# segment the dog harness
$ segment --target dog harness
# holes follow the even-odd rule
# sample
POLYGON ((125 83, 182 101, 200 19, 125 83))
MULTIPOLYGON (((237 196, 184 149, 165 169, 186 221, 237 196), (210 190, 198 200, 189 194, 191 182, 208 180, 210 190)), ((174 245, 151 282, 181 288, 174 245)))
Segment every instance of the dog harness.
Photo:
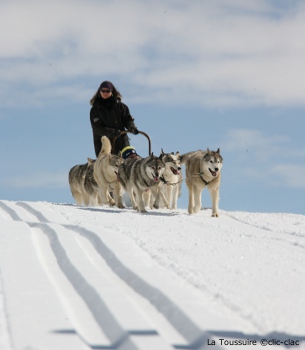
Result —
POLYGON ((201 180, 203 181, 206 186, 212 181, 207 182, 207 181, 203 179, 202 175, 205 173, 202 172, 197 174, 200 175, 201 180))

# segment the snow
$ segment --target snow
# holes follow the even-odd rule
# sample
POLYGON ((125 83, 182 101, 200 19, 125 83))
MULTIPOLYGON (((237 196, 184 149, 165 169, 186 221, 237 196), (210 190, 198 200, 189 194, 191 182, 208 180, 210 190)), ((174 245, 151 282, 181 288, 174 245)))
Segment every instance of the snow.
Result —
POLYGON ((305 350, 305 216, 285 213, 253 213, 220 211, 220 218, 212 218, 209 208, 191 216, 184 210, 152 210, 142 215, 129 208, 123 210, 109 207, 80 207, 69 204, 54 204, 46 202, 16 202, 1 200, 0 205, 0 350, 39 350, 140 349, 146 350, 189 349, 252 349, 264 347, 259 343, 266 338, 268 349, 286 349, 295 344, 294 348, 305 350), (249 345, 232 345, 233 341, 245 342, 249 345))

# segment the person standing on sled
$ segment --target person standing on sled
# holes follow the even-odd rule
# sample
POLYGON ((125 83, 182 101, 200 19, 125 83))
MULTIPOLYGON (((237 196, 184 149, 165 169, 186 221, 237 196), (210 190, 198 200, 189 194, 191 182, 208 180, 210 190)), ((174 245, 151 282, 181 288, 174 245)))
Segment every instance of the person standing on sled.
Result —
POLYGON ((115 145, 112 150, 112 154, 116 154, 125 147, 130 146, 129 140, 127 134, 120 135, 121 131, 127 130, 132 132, 134 134, 138 134, 138 130, 134 122, 134 118, 130 115, 129 108, 125 104, 121 102, 122 97, 120 93, 110 81, 102 82, 97 91, 91 99, 90 104, 92 107, 90 113, 90 118, 93 134, 93 138, 96 157, 98 156, 102 147, 101 140, 101 136, 107 136, 110 140, 112 144, 115 137, 116 138, 115 145))

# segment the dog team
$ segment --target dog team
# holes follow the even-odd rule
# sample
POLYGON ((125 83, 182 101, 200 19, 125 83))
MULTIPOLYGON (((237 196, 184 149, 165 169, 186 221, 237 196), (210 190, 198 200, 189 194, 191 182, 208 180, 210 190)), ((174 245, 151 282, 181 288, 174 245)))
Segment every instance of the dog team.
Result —
POLYGON ((106 205, 114 206, 124 209, 123 198, 124 191, 128 193, 133 209, 143 213, 147 208, 154 209, 162 208, 177 209, 177 200, 181 193, 182 178, 181 165, 185 164, 185 180, 188 190, 188 213, 193 214, 201 211, 201 193, 206 186, 211 196, 213 217, 219 217, 218 207, 221 172, 223 160, 219 151, 200 150, 180 155, 180 152, 164 153, 162 149, 160 156, 150 155, 144 158, 139 157, 133 146, 127 146, 117 155, 111 153, 112 147, 109 137, 103 136, 101 140, 101 149, 96 160, 88 158, 88 163, 74 166, 69 173, 70 190, 77 204, 89 206, 106 205))
POLYGON ((152 154, 144 158, 139 157, 134 148, 130 145, 126 130, 137 135, 139 132, 131 115, 128 106, 122 102, 122 95, 111 81, 103 81, 90 101, 91 108, 90 113, 90 120, 92 129, 96 160, 88 158, 88 163, 74 166, 69 173, 69 181, 71 192, 78 205, 114 205, 119 208, 124 208, 123 199, 123 192, 127 192, 131 201, 132 208, 141 212, 145 212, 147 208, 161 208, 176 209, 178 197, 180 196, 182 180, 181 165, 185 163, 186 171, 185 179, 189 194, 188 211, 191 214, 199 212, 201 208, 201 193, 206 186, 210 192, 212 203, 212 216, 219 217, 218 209, 220 178, 222 163, 222 159, 219 148, 216 152, 210 150, 190 152, 182 155, 178 152, 174 153, 166 153, 162 150, 159 157, 152 154))

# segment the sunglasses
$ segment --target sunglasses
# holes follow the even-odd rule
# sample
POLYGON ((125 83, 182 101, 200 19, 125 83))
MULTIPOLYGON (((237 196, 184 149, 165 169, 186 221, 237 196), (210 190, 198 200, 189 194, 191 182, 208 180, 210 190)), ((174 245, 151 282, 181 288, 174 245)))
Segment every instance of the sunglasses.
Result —
POLYGON ((112 91, 109 89, 101 89, 101 92, 104 93, 109 93, 112 91))

